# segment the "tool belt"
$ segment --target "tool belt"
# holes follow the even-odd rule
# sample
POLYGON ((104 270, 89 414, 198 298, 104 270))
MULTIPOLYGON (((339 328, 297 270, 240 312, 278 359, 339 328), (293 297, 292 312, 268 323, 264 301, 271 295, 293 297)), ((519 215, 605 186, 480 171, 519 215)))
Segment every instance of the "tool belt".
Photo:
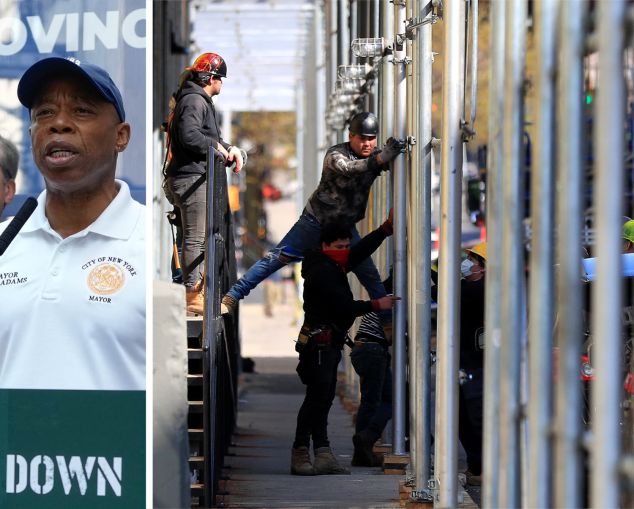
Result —
POLYGON ((386 343, 384 342, 375 341, 355 340, 354 342, 354 346, 358 347, 362 347, 366 345, 378 345, 382 347, 387 349, 386 343))
POLYGON ((301 328, 295 346, 295 350, 299 353, 309 346, 322 350, 328 348, 333 345, 341 349, 345 341, 345 335, 338 334, 338 329, 332 325, 326 325, 312 326, 304 323, 301 328))

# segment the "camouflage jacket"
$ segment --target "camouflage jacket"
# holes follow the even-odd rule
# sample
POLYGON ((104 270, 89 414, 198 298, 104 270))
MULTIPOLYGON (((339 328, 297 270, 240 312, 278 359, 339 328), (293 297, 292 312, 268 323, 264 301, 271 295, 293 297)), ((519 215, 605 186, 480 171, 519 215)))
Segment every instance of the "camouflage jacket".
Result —
POLYGON ((309 199, 307 206, 307 210, 315 215, 321 224, 337 222, 353 225, 364 217, 370 190, 374 181, 381 171, 389 169, 389 165, 379 165, 377 161, 378 150, 367 158, 358 158, 347 142, 331 147, 325 155, 320 183, 309 199))

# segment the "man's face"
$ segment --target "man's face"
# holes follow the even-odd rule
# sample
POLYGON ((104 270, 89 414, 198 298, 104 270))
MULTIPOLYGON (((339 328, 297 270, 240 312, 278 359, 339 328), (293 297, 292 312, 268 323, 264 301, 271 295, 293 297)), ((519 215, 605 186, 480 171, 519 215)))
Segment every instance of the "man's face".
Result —
POLYGON ((44 177, 48 190, 67 192, 94 190, 114 178, 117 154, 125 149, 129 141, 130 133, 130 125, 121 122, 113 105, 103 99, 85 79, 60 77, 43 86, 31 109, 31 124, 30 131, 34 161, 44 177))
POLYGON ((352 149, 355 154, 360 157, 365 158, 369 157, 373 152, 377 145, 376 136, 366 136, 353 134, 349 134, 349 141, 352 149))
POLYGON ((15 180, 8 178, 0 167, 0 215, 7 204, 11 202, 15 194, 15 180))
POLYGON ((212 97, 217 95, 221 92, 222 86, 222 78, 218 76, 214 76, 212 75, 209 85, 211 86, 211 94, 210 94, 212 97))
POLYGON ((470 253, 468 253, 467 256, 468 259, 473 262, 473 266, 471 268, 471 274, 464 279, 472 282, 480 280, 484 276, 485 272, 485 268, 482 264, 478 257, 474 256, 470 253))
POLYGON ((322 250, 343 250, 350 249, 351 243, 351 239, 338 239, 329 244, 321 242, 322 250))

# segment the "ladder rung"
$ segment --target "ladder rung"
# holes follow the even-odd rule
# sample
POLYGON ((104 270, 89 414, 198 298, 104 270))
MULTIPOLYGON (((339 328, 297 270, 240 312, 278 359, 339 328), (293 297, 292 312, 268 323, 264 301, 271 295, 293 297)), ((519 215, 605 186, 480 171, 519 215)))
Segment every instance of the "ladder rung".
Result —
POLYGON ((194 349, 192 348, 187 348, 188 358, 193 359, 195 359, 202 358, 203 350, 199 348, 194 349))
POLYGON ((189 409, 190 413, 192 412, 197 413, 202 412, 204 407, 203 401, 188 401, 189 409))

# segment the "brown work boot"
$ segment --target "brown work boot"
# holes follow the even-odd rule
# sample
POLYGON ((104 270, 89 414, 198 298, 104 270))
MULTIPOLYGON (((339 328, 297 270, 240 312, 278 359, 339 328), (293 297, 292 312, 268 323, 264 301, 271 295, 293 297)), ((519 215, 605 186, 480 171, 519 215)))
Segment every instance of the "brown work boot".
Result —
POLYGON ((233 312, 238 302, 235 298, 228 294, 227 294, 222 298, 221 305, 221 315, 230 314, 233 312))
POLYGON ((302 446, 297 448, 292 448, 291 465, 291 475, 302 475, 306 476, 315 475, 314 469, 310 459, 309 447, 302 446))
POLYGON ((349 475, 351 471, 339 464, 330 447, 323 447, 315 449, 315 454, 314 469, 315 475, 328 475, 333 474, 335 475, 340 474, 349 475))
POLYGON ((202 290, 199 291, 195 288, 190 289, 188 287, 186 290, 186 309, 188 315, 204 315, 204 294, 202 290))

